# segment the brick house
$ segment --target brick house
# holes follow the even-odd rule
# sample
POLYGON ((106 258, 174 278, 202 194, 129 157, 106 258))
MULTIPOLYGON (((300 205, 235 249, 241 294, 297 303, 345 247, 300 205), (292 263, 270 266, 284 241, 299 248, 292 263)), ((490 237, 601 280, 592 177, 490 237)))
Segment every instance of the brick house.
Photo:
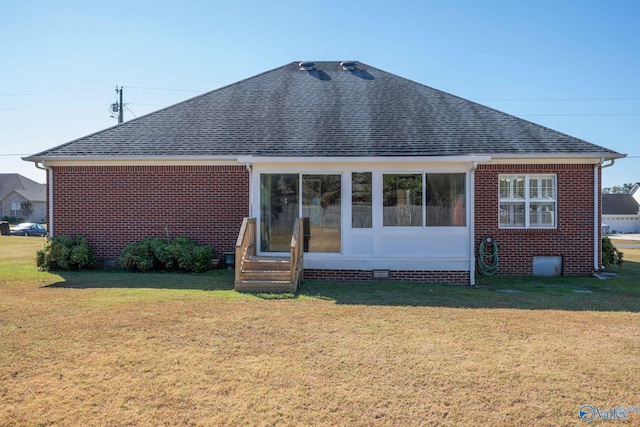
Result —
POLYGON ((16 173, 0 173, 0 218, 15 218, 22 221, 33 222, 44 222, 46 217, 46 186, 16 173))
POLYGON ((474 284, 478 250, 483 237, 491 235, 499 244, 498 274, 532 275, 535 257, 559 257, 564 275, 587 275, 600 269, 601 206, 600 193, 601 169, 624 155, 358 62, 295 62, 25 158, 48 170, 49 227, 51 235, 85 235, 101 259, 113 264, 126 244, 146 237, 186 235, 221 252, 233 250, 244 216, 256 217, 257 253, 277 255, 286 252, 294 218, 307 217, 308 229, 304 259, 305 278, 369 280, 374 272, 383 271, 390 279, 474 284))

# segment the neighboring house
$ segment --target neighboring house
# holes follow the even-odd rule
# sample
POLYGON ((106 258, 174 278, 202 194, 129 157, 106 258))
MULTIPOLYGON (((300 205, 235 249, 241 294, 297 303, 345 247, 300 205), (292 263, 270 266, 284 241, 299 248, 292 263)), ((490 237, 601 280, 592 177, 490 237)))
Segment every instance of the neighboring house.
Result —
POLYGON ((13 173, 0 173, 0 218, 11 217, 23 220, 29 222, 44 222, 46 218, 46 185, 38 183, 21 175, 13 173))
POLYGON ((635 183, 631 190, 630 189, 629 193, 639 205, 640 203, 640 183, 635 183))
POLYGON ((640 232, 640 205, 631 194, 602 194, 602 224, 603 230, 607 233, 635 233, 640 232))
POLYGON ((564 275, 587 275, 601 268, 600 169, 625 155, 616 152, 358 62, 294 62, 26 158, 47 170, 50 189, 49 230, 52 235, 86 236, 101 260, 112 265, 126 244, 146 237, 186 235, 212 247, 218 252, 233 250, 244 216, 256 217, 258 254, 286 254, 295 217, 308 217, 307 251, 304 257, 304 277, 361 280, 388 274, 390 279, 432 282, 474 283, 479 244, 489 234, 500 244, 498 274, 532 275, 535 257, 559 257, 564 275))

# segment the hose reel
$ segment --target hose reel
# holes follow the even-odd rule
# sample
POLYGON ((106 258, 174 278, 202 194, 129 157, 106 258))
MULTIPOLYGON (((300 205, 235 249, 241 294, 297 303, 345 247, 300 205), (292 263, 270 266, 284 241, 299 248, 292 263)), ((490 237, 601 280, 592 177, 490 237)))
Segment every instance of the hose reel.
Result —
POLYGON ((479 246, 477 262, 478 266, 478 271, 483 275, 488 276, 492 276, 496 274, 498 269, 498 245, 493 236, 487 234, 481 241, 479 246))

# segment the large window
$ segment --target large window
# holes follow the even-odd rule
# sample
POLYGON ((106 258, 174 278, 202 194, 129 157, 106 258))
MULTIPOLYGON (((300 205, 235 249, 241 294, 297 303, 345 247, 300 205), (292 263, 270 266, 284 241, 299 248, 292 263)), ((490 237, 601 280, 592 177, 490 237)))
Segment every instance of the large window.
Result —
POLYGON ((383 174, 383 226, 422 226, 422 201, 423 197, 422 180, 422 174, 383 174))
POLYGON ((426 198, 426 226, 466 226, 465 174, 426 174, 427 189, 426 198))
POLYGON ((426 174, 383 174, 383 226, 437 227, 448 226, 466 226, 466 194, 465 189, 466 173, 428 173, 426 174))
POLYGON ((352 175, 352 228, 372 228, 372 172, 354 172, 352 175))
POLYGON ((501 228, 556 228, 557 206, 557 184, 555 175, 499 175, 499 224, 501 228))
POLYGON ((338 253, 341 249, 341 175, 302 175, 302 217, 308 218, 309 229, 307 230, 308 252, 331 252, 338 253))

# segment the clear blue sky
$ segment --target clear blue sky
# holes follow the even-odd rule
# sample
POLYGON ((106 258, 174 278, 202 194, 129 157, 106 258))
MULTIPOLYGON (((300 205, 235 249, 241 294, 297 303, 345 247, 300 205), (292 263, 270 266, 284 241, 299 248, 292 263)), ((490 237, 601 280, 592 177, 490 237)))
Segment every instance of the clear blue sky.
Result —
POLYGON ((351 0, 233 1, 38 1, 22 0, 2 3, 0 18, 0 173, 19 173, 43 183, 45 174, 20 158, 114 125, 107 108, 115 101, 115 85, 124 85, 125 121, 141 115, 297 60, 357 60, 415 81, 472 100, 629 155, 603 171, 604 187, 640 181, 640 0, 435 1, 355 1, 351 0))

